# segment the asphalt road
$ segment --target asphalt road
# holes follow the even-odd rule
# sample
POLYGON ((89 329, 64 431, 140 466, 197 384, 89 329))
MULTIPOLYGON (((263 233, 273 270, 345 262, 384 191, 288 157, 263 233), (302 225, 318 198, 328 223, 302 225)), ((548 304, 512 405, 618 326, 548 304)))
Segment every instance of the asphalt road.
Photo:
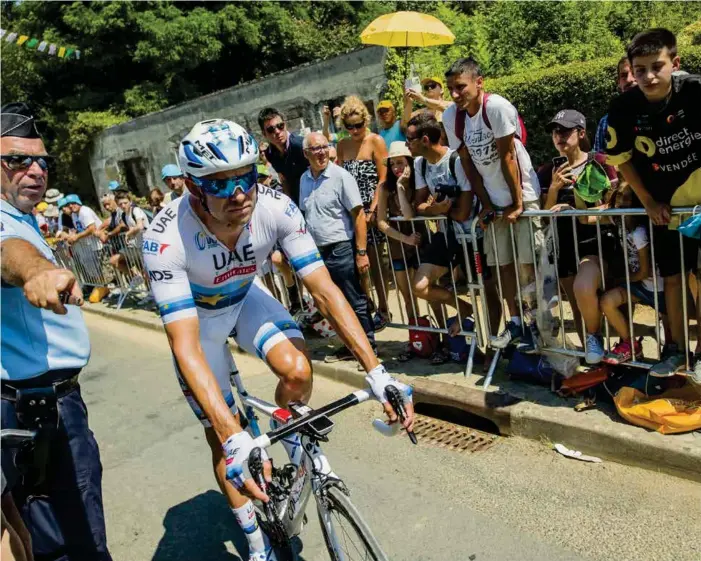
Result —
MULTIPOLYGON (((369 402, 336 416, 336 427, 324 448, 334 468, 352 491, 352 497, 392 561, 572 561, 577 560, 698 561, 701 557, 701 485, 673 477, 611 463, 592 465, 560 457, 543 444, 514 438, 503 439, 489 450, 472 454, 454 452, 424 444, 413 448, 406 438, 385 438, 371 429, 369 422, 379 414, 379 405, 369 402)), ((87 314, 93 348, 91 362, 82 375, 83 394, 90 410, 90 422, 100 444, 104 469, 103 487, 109 542, 115 561, 239 561, 237 546, 244 540, 213 478, 209 454, 200 426, 182 397, 173 373, 165 335, 87 314)), ((276 380, 261 361, 236 355, 249 392, 271 400, 276 380)), ((301 537, 303 561, 328 560, 313 509, 301 537)), ((348 386, 317 377, 312 405, 326 403, 351 391, 348 386)))

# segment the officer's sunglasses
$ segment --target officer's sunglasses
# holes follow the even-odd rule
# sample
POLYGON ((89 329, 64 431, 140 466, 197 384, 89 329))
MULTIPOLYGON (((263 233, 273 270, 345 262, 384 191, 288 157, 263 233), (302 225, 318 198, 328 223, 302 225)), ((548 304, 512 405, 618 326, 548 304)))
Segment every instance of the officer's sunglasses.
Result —
POLYGON ((42 170, 46 171, 53 163, 53 157, 48 155, 43 155, 39 156, 35 155, 29 155, 14 154, 10 155, 0 155, 0 157, 10 170, 15 171, 20 171, 29 169, 34 162, 38 164, 42 170))
POLYGON ((224 179, 213 179, 199 178, 191 176, 191 180, 207 194, 220 198, 228 198, 233 196, 238 188, 246 195, 256 186, 258 177, 257 169, 254 166, 251 171, 241 176, 235 176, 224 179))

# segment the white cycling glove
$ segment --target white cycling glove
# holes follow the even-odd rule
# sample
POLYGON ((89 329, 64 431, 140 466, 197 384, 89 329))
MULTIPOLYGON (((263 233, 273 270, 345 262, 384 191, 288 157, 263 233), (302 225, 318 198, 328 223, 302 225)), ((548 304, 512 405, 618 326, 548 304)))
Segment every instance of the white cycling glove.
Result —
MULTIPOLYGON (((223 443, 222 447, 224 451, 226 459, 226 476, 238 490, 243 487, 245 480, 251 478, 251 474, 248 467, 248 461, 251 450, 254 448, 254 441, 248 432, 242 431, 231 436, 223 443)), ((263 461, 267 461, 268 457, 264 449, 262 451, 261 457, 263 461)))
POLYGON ((398 381, 387 372, 383 365, 380 364, 369 372, 365 378, 371 389, 378 400, 383 404, 387 402, 385 394, 385 387, 391 385, 397 388, 403 395, 405 402, 412 402, 412 397, 413 391, 412 387, 398 381))

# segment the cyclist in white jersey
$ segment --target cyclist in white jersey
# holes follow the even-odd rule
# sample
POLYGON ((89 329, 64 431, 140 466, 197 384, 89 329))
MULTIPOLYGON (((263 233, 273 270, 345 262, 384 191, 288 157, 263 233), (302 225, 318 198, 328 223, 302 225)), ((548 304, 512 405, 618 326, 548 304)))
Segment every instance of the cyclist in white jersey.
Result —
POLYGON ((352 309, 330 277, 298 208, 287 196, 257 183, 258 146, 254 138, 235 122, 217 119, 197 123, 179 145, 179 158, 189 193, 167 205, 154 219, 144 236, 143 255, 152 283, 152 289, 173 352, 176 371, 187 400, 202 423, 212 452, 215 476, 249 542, 252 561, 271 559, 272 553, 257 525, 252 505, 247 496, 268 500, 251 479, 246 464, 253 438, 242 429, 229 380, 234 365, 226 337, 233 331, 237 345, 265 360, 279 379, 274 397, 281 408, 296 400, 307 402, 312 391, 312 371, 301 332, 284 307, 256 280, 256 274, 277 241, 319 308, 368 373, 367 380, 392 423, 398 419, 384 397, 384 387, 395 384, 406 396, 407 408, 406 429, 412 429, 411 388, 394 380, 378 361, 352 309))

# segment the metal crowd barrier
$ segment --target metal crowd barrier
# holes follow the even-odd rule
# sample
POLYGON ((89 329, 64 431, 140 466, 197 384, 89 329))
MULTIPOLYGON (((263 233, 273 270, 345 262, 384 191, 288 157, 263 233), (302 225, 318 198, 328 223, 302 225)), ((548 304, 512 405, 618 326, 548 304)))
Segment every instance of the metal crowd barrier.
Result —
MULTIPOLYGON (((655 248, 653 224, 644 209, 614 209, 598 210, 589 209, 554 212, 545 210, 525 211, 518 220, 529 220, 530 240, 533 254, 535 283, 536 287, 542 286, 546 279, 539 278, 538 255, 545 249, 540 247, 536 237, 537 229, 532 222, 534 218, 550 218, 555 244, 555 256, 570 249, 560 247, 557 231, 557 225, 559 220, 571 220, 573 231, 573 249, 578 271, 581 257, 579 253, 576 223, 579 217, 594 217, 597 239, 599 270, 601 277, 602 294, 607 290, 602 241, 601 224, 602 220, 612 217, 645 216, 646 220, 651 254, 651 272, 654 288, 654 301, 655 329, 657 348, 655 361, 661 360, 662 354, 661 348, 659 298, 663 294, 658 288, 656 254, 666 248, 655 248)), ((634 367, 648 369, 654 364, 636 356, 635 345, 636 338, 631 287, 631 273, 628 260, 627 231, 624 220, 620 219, 621 233, 616 232, 617 236, 622 237, 622 258, 625 274, 625 287, 627 295, 627 311, 632 349, 632 359, 624 364, 634 367)), ((586 337, 581 341, 583 349, 570 348, 565 327, 565 316, 560 278, 556 258, 554 262, 555 281, 558 302, 560 339, 564 344, 560 347, 543 347, 538 350, 545 354, 552 353, 581 358, 587 353, 586 337)), ((690 373, 689 355, 690 345, 687 288, 683 236, 678 233, 680 251, 682 300, 686 357, 686 374, 690 373)), ((500 300, 503 306, 502 317, 508 317, 502 296, 503 290, 500 272, 499 259, 494 232, 488 233, 488 239, 493 245, 497 263, 496 269, 500 300)), ((522 324, 526 326, 524 315, 525 306, 518 273, 516 274, 517 298, 522 324)), ((608 321, 602 310, 604 325, 603 339, 606 351, 611 351, 611 335, 608 321)), ((694 208, 674 208, 671 216, 683 221, 683 217, 693 215, 694 208)), ((485 387, 490 383, 499 358, 500 349, 497 349, 485 381, 485 387)), ((518 257, 513 227, 510 223, 509 228, 512 248, 515 258, 514 263, 518 264, 518 257)), ((493 345, 493 338, 489 338, 489 344, 493 345)), ((582 324, 582 333, 587 331, 582 324)))
POLYGON ((109 288, 111 294, 118 296, 117 309, 120 309, 128 297, 142 295, 148 297, 150 291, 149 278, 143 263, 142 252, 142 235, 139 231, 136 235, 129 237, 122 233, 109 239, 104 243, 94 236, 82 238, 71 244, 64 240, 58 240, 54 249, 54 255, 60 265, 73 271, 81 286, 104 287, 109 288), (121 256, 118 264, 114 264, 117 255, 121 256))

